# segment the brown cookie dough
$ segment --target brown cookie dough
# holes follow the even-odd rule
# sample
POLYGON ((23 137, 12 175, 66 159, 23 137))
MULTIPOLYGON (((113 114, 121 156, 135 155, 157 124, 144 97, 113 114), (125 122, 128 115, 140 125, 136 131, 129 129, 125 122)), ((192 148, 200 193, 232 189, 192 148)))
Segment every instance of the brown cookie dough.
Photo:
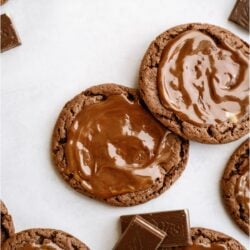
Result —
POLYGON ((82 242, 71 235, 59 230, 49 229, 29 229, 16 234, 5 242, 2 247, 2 250, 36 250, 40 249, 57 250, 88 250, 89 248, 82 242))
POLYGON ((202 228, 192 228, 191 231, 193 244, 192 246, 177 248, 171 248, 177 250, 246 250, 240 243, 231 237, 219 232, 213 230, 202 228))
POLYGON ((240 227, 244 232, 250 235, 250 223, 249 219, 250 213, 250 184, 249 177, 250 173, 249 168, 249 146, 250 140, 248 139, 238 147, 231 157, 225 169, 223 177, 221 181, 221 186, 223 199, 226 206, 229 212, 234 220, 240 227))
POLYGON ((100 200, 116 206, 130 206, 140 204, 158 196, 172 185, 181 174, 185 167, 188 157, 189 142, 169 131, 151 116, 141 101, 137 90, 114 84, 103 84, 88 89, 75 97, 65 105, 55 125, 52 140, 52 157, 57 169, 63 177, 75 190, 92 198, 100 200))
POLYGON ((1 219, 1 245, 10 237, 13 235, 14 235, 14 231, 15 231, 11 215, 9 214, 7 209, 4 203, 0 199, 0 203, 1 219))
POLYGON ((187 139, 195 140, 204 143, 226 143, 237 139, 248 133, 249 128, 248 101, 249 76, 247 75, 249 68, 248 64, 249 49, 249 45, 238 37, 227 30, 213 25, 207 24, 192 23, 178 26, 170 29, 163 33, 154 40, 149 47, 142 61, 140 72, 139 83, 141 95, 149 109, 156 118, 169 129, 187 139))

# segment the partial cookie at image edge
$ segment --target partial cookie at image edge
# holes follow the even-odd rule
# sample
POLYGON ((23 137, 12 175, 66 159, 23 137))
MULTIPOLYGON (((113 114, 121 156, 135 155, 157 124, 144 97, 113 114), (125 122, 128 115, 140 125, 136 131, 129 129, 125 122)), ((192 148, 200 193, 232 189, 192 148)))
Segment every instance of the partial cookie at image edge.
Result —
MULTIPOLYGON (((198 227, 194 227, 196 228, 191 228, 191 232, 193 244, 198 244, 196 245, 202 244, 206 246, 207 245, 212 244, 216 244, 224 246, 227 250, 245 250, 247 249, 238 242, 238 241, 233 238, 232 237, 220 232, 210 229, 198 227)), ((172 248, 176 250, 178 249, 181 250, 180 248, 172 248)), ((192 249, 191 247, 190 250, 192 249)))
POLYGON ((25 230, 15 234, 15 235, 10 238, 3 244, 2 249, 5 250, 17 250, 23 247, 37 247, 46 246, 44 247, 52 246, 57 247, 61 249, 70 249, 89 250, 89 248, 83 243, 79 240, 73 236, 67 233, 60 230, 36 228, 37 229, 31 229, 25 230))
POLYGON ((4 201, 0 200, 0 204, 1 218, 1 245, 9 238, 14 235, 15 231, 14 224, 12 218, 12 217, 9 213, 7 208, 3 202, 4 201))
MULTIPOLYGON (((249 152, 250 140, 249 138, 243 142, 234 152, 230 158, 225 168, 223 176, 221 180, 221 188, 222 198, 225 205, 229 213, 238 226, 247 234, 250 235, 249 212, 243 209, 244 206, 237 199, 235 191, 237 183, 242 175, 243 175, 244 161, 248 161, 248 179, 250 171, 249 166, 249 152)), ((245 185, 249 185, 249 178, 248 181, 245 185)))

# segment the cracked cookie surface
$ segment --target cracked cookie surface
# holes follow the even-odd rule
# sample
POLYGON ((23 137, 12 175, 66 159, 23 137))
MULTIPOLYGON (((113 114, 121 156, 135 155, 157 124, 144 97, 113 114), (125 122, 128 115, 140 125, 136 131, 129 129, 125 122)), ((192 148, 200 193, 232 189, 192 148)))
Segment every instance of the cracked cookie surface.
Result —
MULTIPOLYGON (((51 151, 53 160, 57 169, 65 180, 69 184, 77 191, 95 199, 103 201, 115 206, 131 206, 143 203, 158 196, 172 185, 181 174, 185 167, 188 157, 189 142, 171 132, 161 125, 147 110, 142 103, 140 108, 144 111, 137 110, 138 118, 134 116, 133 120, 125 119, 117 125, 117 119, 112 118, 113 124, 105 117, 111 112, 113 112, 119 105, 106 106, 108 109, 98 113, 98 117, 102 116, 103 122, 97 124, 96 120, 91 121, 95 113, 87 118, 82 117, 81 122, 91 122, 92 126, 87 126, 79 133, 81 141, 76 144, 86 151, 80 158, 79 162, 84 162, 87 164, 82 164, 77 173, 73 171, 69 163, 70 155, 78 155, 82 153, 71 148, 68 154, 68 159, 66 153, 70 143, 69 137, 70 129, 83 110, 88 111, 91 107, 98 108, 101 103, 107 105, 110 103, 105 101, 113 96, 123 96, 129 104, 142 101, 137 90, 114 84, 104 84, 91 87, 75 97, 65 105, 57 120, 53 134, 51 151), (144 124, 146 127, 150 126, 145 124, 153 124, 166 134, 169 141, 162 143, 163 148, 169 147, 169 158, 167 162, 159 163, 157 167, 157 177, 154 182, 149 182, 143 177, 143 181, 146 185, 140 185, 140 190, 136 189, 138 178, 128 173, 116 172, 116 166, 109 167, 116 161, 118 165, 124 164, 117 169, 129 167, 133 171, 144 171, 146 161, 154 151, 148 149, 155 143, 149 135, 153 133, 151 128, 149 127, 146 134, 142 129, 140 122, 140 112, 144 112, 148 122, 144 124), (126 124, 122 128, 131 138, 131 143, 123 143, 129 138, 124 138, 124 133, 118 138, 111 138, 121 123, 126 124), (107 123, 111 125, 101 133, 96 133, 92 136, 96 126, 98 130, 107 123), (113 189, 112 195, 104 196, 106 189, 113 189), (107 143, 98 144, 104 140, 98 136, 100 135, 106 136, 107 143), (88 170, 87 177, 83 179, 82 170, 88 170), (100 179, 103 175, 108 176, 108 182, 104 183, 103 179, 100 179), (90 185, 95 188, 98 192, 93 192, 87 187, 90 185), (101 148, 99 152, 91 146, 98 145, 101 148), (101 194, 98 185, 102 185, 105 184, 101 194), (121 183, 111 176, 115 174, 121 181, 121 183), (128 185, 124 186, 123 179, 128 179, 128 185), (130 153, 126 151, 128 146, 133 148, 130 153), (89 170, 92 165, 94 166, 98 165, 100 167, 89 170), (147 140, 153 142, 145 146, 144 144, 147 140), (136 136, 131 126, 136 128, 136 136), (91 131, 91 133, 86 133, 88 127, 91 131), (89 173, 94 173, 89 179, 89 173), (84 136, 87 134, 91 134, 91 136, 84 136), (135 180, 131 184, 130 180, 135 180), (87 150, 91 153, 86 154, 87 150)), ((162 137, 157 137, 157 141, 162 137)), ((138 108, 138 106, 132 106, 138 108)))
MULTIPOLYGON (((249 55, 249 45, 238 37, 227 30, 210 24, 191 23, 174 27, 159 35, 150 45, 142 61, 139 78, 139 85, 142 98, 154 116, 164 125, 174 132, 187 139, 194 140, 204 143, 210 143, 214 144, 221 143, 226 143, 237 139, 248 133, 249 127, 249 114, 244 111, 244 115, 239 118, 232 117, 228 120, 224 119, 222 122, 208 123, 194 123, 187 119, 187 107, 190 108, 189 113, 192 117, 197 112, 202 120, 210 111, 210 102, 204 105, 204 101, 194 101, 194 108, 187 102, 181 107, 180 101, 188 93, 177 92, 184 87, 176 85, 176 72, 176 65, 170 67, 168 63, 163 66, 168 69, 167 73, 162 77, 169 80, 173 89, 167 89, 168 98, 173 98, 167 104, 163 102, 160 94, 158 81, 161 67, 161 61, 165 54, 166 46, 179 39, 178 37, 189 32, 200 33, 209 38, 204 38, 211 41, 214 46, 220 46, 220 44, 227 44, 227 47, 239 52, 247 59, 249 55), (183 112, 179 112, 179 107, 183 112), (192 112, 191 108, 195 109, 192 112)), ((200 100, 199 94, 204 86, 209 89, 210 93, 214 91, 211 87, 209 82, 203 86, 196 78, 193 85, 193 76, 190 76, 190 72, 193 72, 193 69, 185 71, 185 67, 199 67, 200 62, 197 58, 200 54, 194 59, 198 61, 196 66, 188 58, 184 68, 182 64, 182 76, 188 76, 191 80, 186 82, 188 87, 186 90, 191 92, 190 96, 192 100, 200 100), (189 90, 192 84, 193 90, 189 90)), ((224 96, 220 101, 223 105, 223 100, 228 98, 228 94, 222 89, 224 96)), ((207 74, 204 67, 201 71, 197 72, 199 78, 202 71, 203 77, 207 74)), ((169 58, 170 61, 175 52, 180 44, 175 48, 171 48, 173 53, 169 58)), ((210 58, 205 56, 201 59, 209 62, 210 58)), ((214 86, 218 87, 216 84, 217 76, 214 76, 214 86)), ((183 45, 183 51, 188 50, 183 45)), ((227 74, 221 73, 220 77, 227 74)), ((205 54, 208 52, 204 51, 201 53, 205 54)), ((222 113, 224 107, 219 111, 222 113)), ((232 99, 237 98, 232 95, 232 99)), ((225 112, 225 117, 229 115, 225 112)), ((210 96, 207 100, 211 101, 210 96)), ((220 64, 220 55, 218 61, 220 64)), ((219 102, 214 100, 213 103, 219 102)), ((217 109, 218 106, 213 106, 217 109)), ((244 101, 246 100, 244 95, 244 101)))
POLYGON ((1 246, 9 237, 13 236, 15 231, 13 221, 11 215, 9 214, 7 209, 5 205, 2 200, 0 200, 0 204, 1 218, 1 246))
POLYGON ((3 250, 16 250, 20 249, 25 250, 37 249, 66 250, 88 250, 89 248, 82 242, 71 235, 59 230, 49 229, 29 229, 16 234, 5 242, 2 247, 3 250))
POLYGON ((193 244, 192 246, 179 248, 172 248, 172 250, 204 250, 202 249, 207 250, 211 249, 214 250, 246 250, 244 246, 243 246, 236 240, 231 237, 220 232, 209 229, 196 227, 198 228, 191 228, 191 233, 193 244))
POLYGON ((250 211, 250 199, 249 166, 249 146, 250 140, 248 139, 239 146, 233 154, 228 162, 226 167, 221 181, 222 197, 227 209, 234 220, 245 233, 249 235, 250 233, 250 226, 249 221, 250 211))

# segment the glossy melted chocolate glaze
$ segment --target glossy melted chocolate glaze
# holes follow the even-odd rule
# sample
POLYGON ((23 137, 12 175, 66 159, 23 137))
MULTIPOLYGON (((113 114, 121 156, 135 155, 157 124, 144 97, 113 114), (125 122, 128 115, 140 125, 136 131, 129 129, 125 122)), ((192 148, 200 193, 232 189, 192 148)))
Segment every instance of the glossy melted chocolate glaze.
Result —
POLYGON ((168 109, 173 109, 182 120, 194 124, 212 125, 228 121, 235 123, 248 112, 249 98, 248 100, 249 90, 249 69, 248 58, 238 50, 231 47, 222 41, 216 43, 211 37, 199 31, 187 31, 170 41, 165 48, 163 52, 158 71, 158 85, 161 103, 168 109))
POLYGON ((176 154, 177 137, 168 131, 159 123, 142 107, 138 100, 130 100, 124 95, 110 95, 106 100, 84 107, 79 113, 68 131, 68 137, 65 150, 67 163, 67 171, 74 174, 74 178, 78 180, 87 190, 95 196, 103 199, 113 197, 117 195, 144 190, 151 187, 158 180, 162 178, 160 165, 170 161, 172 156, 176 154))

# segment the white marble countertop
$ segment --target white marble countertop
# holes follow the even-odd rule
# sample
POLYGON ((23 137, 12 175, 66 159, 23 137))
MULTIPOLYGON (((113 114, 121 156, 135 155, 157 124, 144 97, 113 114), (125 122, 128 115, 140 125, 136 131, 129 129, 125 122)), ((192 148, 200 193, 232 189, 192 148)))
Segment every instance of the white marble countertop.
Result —
POLYGON ((49 149, 52 130, 58 114, 65 102, 84 89, 94 84, 109 82, 114 82, 130 86, 135 86, 141 59, 150 42, 159 34, 170 27, 187 22, 207 22, 227 28, 245 40, 249 39, 247 32, 227 20, 235 0, 128 0, 124 1, 110 0, 38 0, 9 0, 1 9, 2 13, 6 12, 11 16, 22 41, 22 46, 1 54, 1 99, 2 109, 1 118, 2 122, 1 161, 1 195, 13 216, 17 231, 35 227, 45 227, 61 229, 76 236, 94 250, 110 250, 119 236, 119 215, 164 210, 189 208, 192 226, 201 226, 221 231, 234 237, 247 247, 248 238, 232 221, 222 205, 219 189, 219 182, 229 156, 244 139, 225 145, 204 145, 192 142, 190 149, 190 158, 186 169, 177 182, 166 192, 159 197, 145 204, 128 208, 116 208, 97 202, 77 193, 62 181, 54 169, 50 159, 49 149))

